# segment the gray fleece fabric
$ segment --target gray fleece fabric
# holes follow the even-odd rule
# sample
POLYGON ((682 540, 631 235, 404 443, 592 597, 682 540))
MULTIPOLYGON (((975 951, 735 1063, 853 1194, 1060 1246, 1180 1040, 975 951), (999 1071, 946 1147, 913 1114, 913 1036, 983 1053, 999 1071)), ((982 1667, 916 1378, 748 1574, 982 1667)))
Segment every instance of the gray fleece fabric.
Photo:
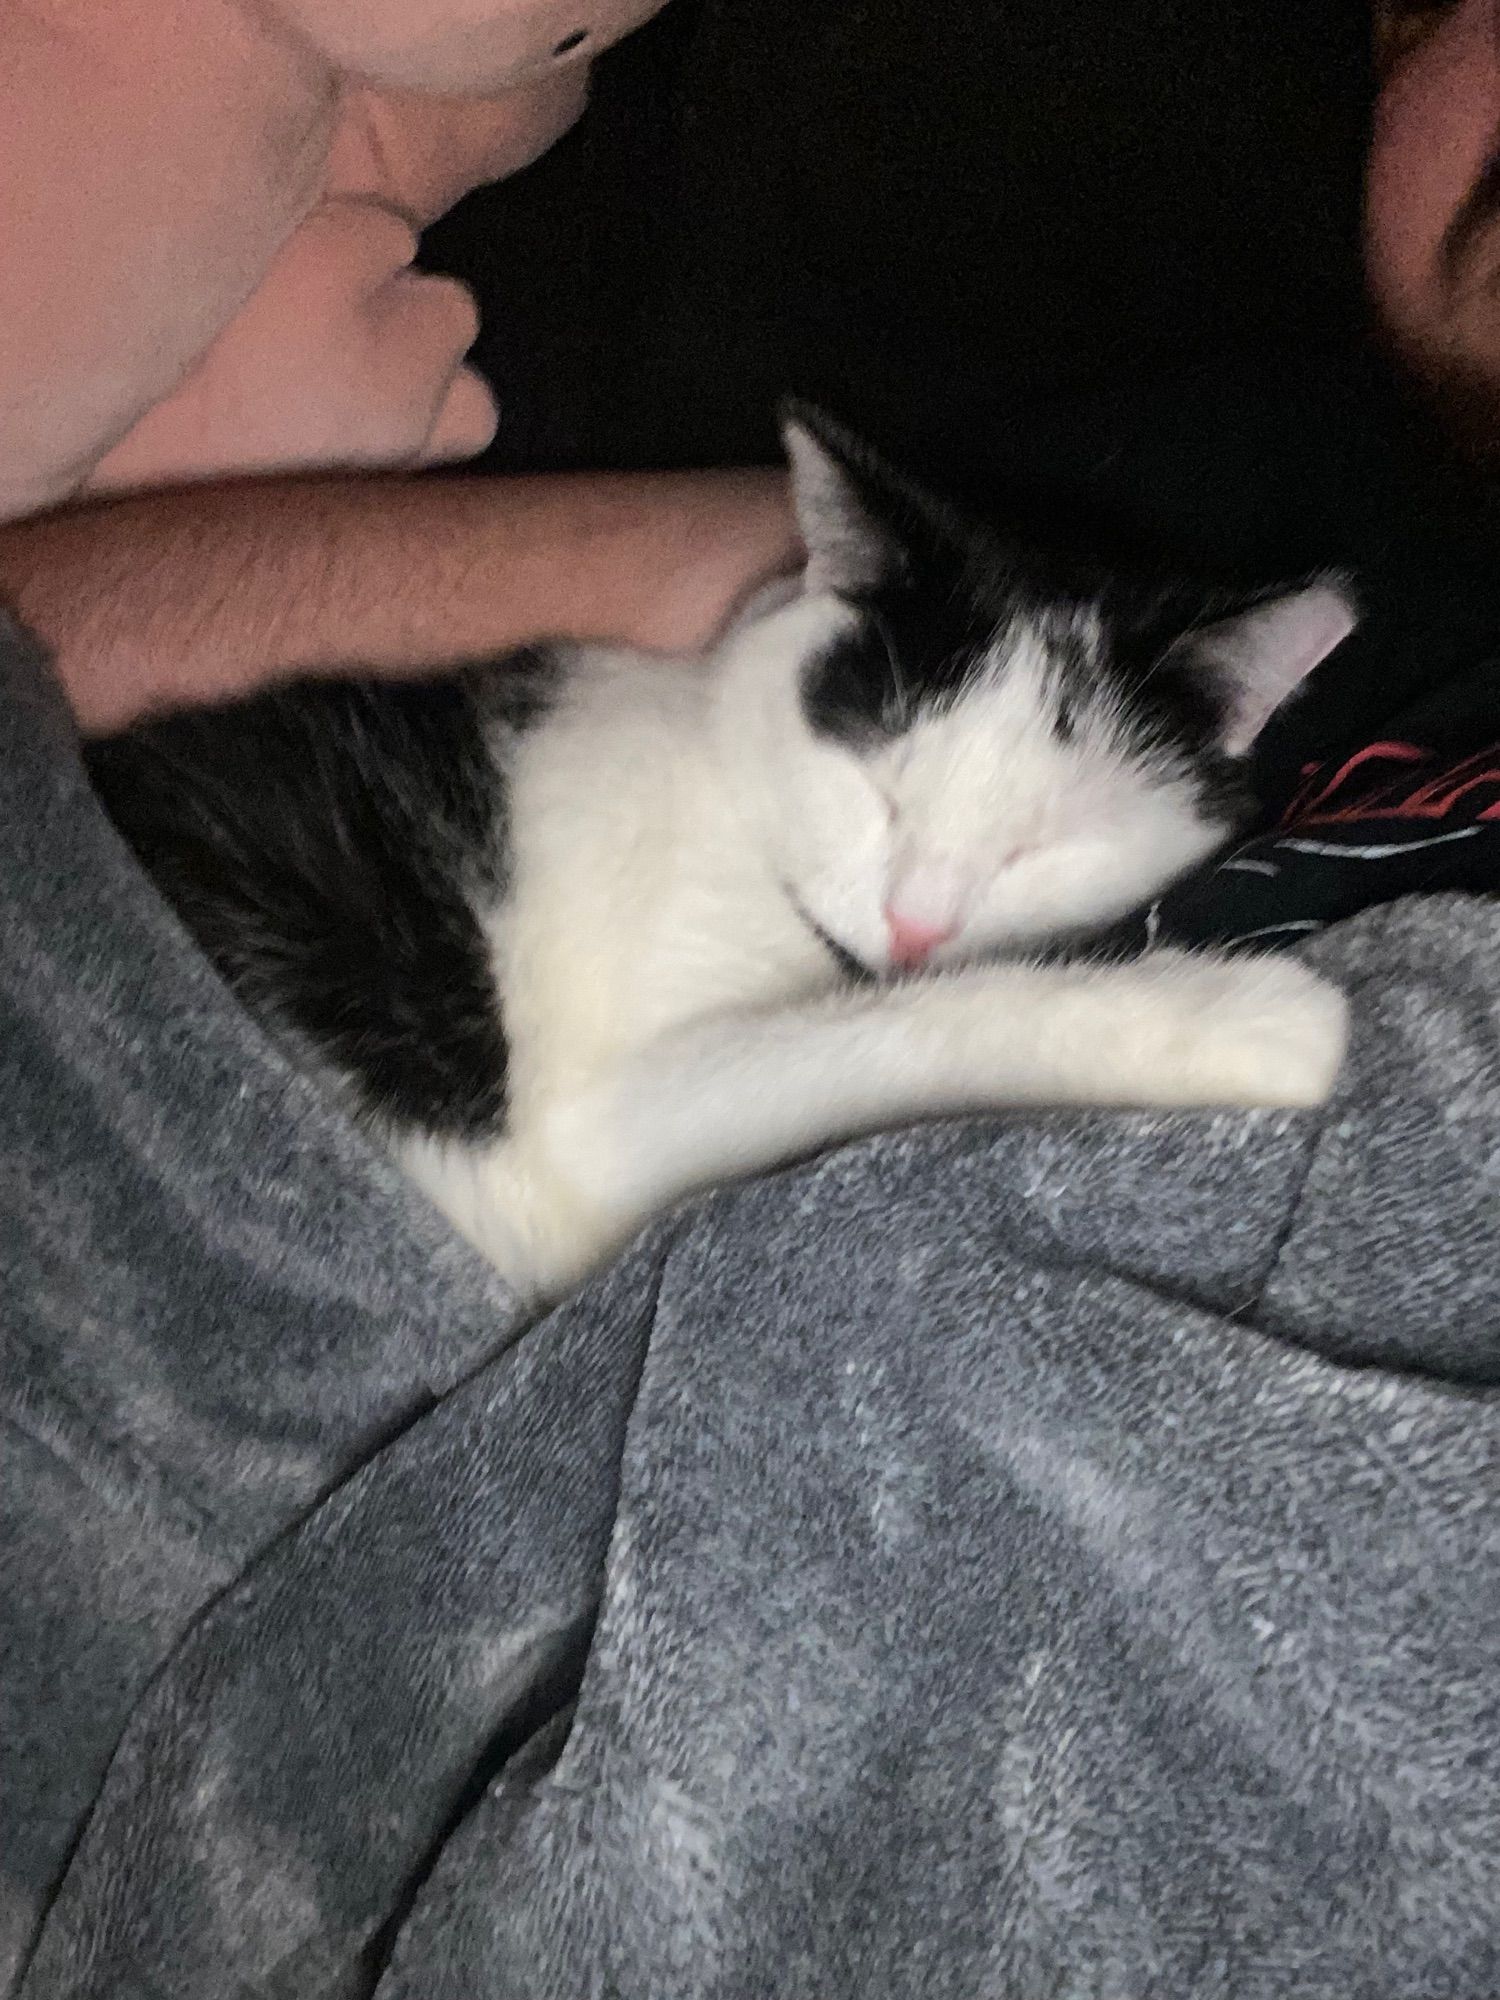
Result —
POLYGON ((694 1206, 542 1323, 524 1330, 502 1287, 237 1012, 94 812, 40 665, 12 641, 0 703, 0 1152, 6 1426, 0 1470, 0 1989, 34 2000, 499 2000, 991 1997, 995 2000, 1493 2000, 1500 1992, 1500 906, 1452 897, 1374 910, 1311 947, 1355 997, 1355 1046, 1337 1099, 1323 1115, 1074 1116, 949 1125, 879 1140, 694 1206))

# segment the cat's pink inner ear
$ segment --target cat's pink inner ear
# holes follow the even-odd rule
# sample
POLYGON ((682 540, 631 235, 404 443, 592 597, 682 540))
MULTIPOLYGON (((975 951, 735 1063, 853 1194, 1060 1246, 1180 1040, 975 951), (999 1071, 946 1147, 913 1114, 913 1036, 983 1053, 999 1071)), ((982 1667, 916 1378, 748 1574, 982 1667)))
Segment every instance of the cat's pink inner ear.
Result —
POLYGON ((1245 614, 1196 635, 1195 648, 1219 675, 1226 700, 1221 742, 1228 755, 1242 755, 1248 751, 1273 713, 1299 688, 1306 678, 1355 628, 1359 616, 1352 599, 1337 583, 1316 584, 1266 603, 1245 614))
POLYGON ((875 588, 890 565, 890 540, 873 517, 858 479, 831 440, 837 433, 821 434, 810 415, 787 414, 783 417, 782 435, 791 474, 792 493, 799 530, 807 552, 806 587, 812 591, 856 592, 875 588))

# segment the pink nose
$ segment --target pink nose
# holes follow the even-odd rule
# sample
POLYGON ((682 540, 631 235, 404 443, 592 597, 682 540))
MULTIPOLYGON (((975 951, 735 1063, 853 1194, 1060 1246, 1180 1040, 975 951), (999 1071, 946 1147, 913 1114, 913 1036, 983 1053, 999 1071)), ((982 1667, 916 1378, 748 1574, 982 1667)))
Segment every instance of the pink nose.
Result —
POLYGON ((935 950, 954 936, 957 928, 954 924, 936 924, 908 918, 887 907, 884 913, 890 944, 890 959, 893 966, 902 969, 915 969, 924 965, 935 950))

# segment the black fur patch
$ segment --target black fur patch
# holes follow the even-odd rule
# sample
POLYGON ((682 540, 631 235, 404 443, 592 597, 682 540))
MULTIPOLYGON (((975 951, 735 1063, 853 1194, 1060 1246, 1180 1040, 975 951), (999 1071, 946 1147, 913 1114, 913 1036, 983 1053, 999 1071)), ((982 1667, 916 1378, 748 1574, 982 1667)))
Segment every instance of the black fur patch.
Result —
POLYGON ((564 670, 559 650, 545 645, 520 649, 467 670, 464 679, 474 699, 481 722, 517 733, 530 729, 547 717, 556 701, 564 670))
MULTIPOLYGON (((1192 653, 1192 632, 1238 608, 1225 594, 1182 582, 1165 585, 993 541, 934 512, 920 521, 919 540, 892 563, 889 582, 850 600, 861 622, 804 671, 803 709, 813 730, 858 750, 905 731, 925 712, 955 699, 982 664, 990 671, 1009 634, 1030 626, 1044 633, 1055 671, 1052 726, 1060 743, 1083 727, 1090 700, 1107 691, 1111 713, 1124 719, 1144 757, 1165 757, 1193 774, 1206 811, 1230 824, 1243 817, 1249 803, 1242 764, 1223 755, 1218 746, 1223 717, 1209 676, 1192 653), (1085 645, 1072 627, 1073 614, 1087 609, 1098 633, 1098 647, 1085 645)), ((891 534, 909 533, 913 514, 903 492, 904 517, 892 512, 891 534)))
POLYGON ((917 585, 895 584, 854 602, 861 618, 858 627, 809 664, 803 680, 802 701, 809 724, 819 734, 854 745, 904 732, 924 711, 957 695, 973 674, 994 629, 975 604, 941 587, 927 588, 925 579, 917 585))
POLYGON ((486 732, 527 727, 544 713, 556 674, 543 654, 464 675, 420 682, 308 681, 227 708, 168 717, 87 749, 86 764, 105 809, 194 937, 250 1012, 312 1046, 355 1086, 362 1109, 396 1125, 451 1136, 480 1136, 502 1126, 508 1052, 487 945, 471 904, 474 890, 500 893, 507 861, 504 780, 487 746, 486 732))
POLYGON ((1193 770, 1204 812, 1231 825, 1247 816, 1252 802, 1245 762, 1227 757, 1219 746, 1225 715, 1215 692, 1216 681, 1194 650, 1194 632, 1253 604, 1253 594, 1235 599, 1222 592, 1184 584, 1150 588, 1114 578, 1100 588, 1097 601, 1106 639, 1105 670, 1123 698, 1123 707, 1144 753, 1166 751, 1193 770))
POLYGON ((785 413, 820 445, 843 477, 850 532, 864 547, 864 568, 879 584, 845 594, 860 617, 859 626, 806 667, 800 696, 813 730, 859 750, 904 731, 923 711, 952 701, 983 662, 990 668, 1011 634, 1030 626, 1044 633, 1054 667, 1054 734, 1064 744, 1086 726, 1089 702, 1103 694, 1116 726, 1122 718, 1145 758, 1166 759, 1195 778, 1204 810, 1232 824, 1249 806, 1243 765, 1220 750, 1224 713, 1216 676, 1193 656, 1193 633, 1290 587, 1236 593, 1186 580, 1135 575, 1073 553, 1028 547, 956 513, 894 471, 869 448, 812 408, 794 403, 785 413), (1080 640, 1075 614, 1087 609, 1098 645, 1080 640))

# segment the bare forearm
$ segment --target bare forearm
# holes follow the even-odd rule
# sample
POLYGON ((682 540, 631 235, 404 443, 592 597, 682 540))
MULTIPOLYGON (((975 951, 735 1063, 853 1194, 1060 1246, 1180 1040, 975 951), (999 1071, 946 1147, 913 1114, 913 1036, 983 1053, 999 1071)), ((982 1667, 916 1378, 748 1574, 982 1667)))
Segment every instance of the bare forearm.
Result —
POLYGON ((621 639, 650 647, 688 647, 708 637, 744 590, 793 561, 797 545, 779 473, 749 471, 492 480, 383 477, 252 482, 153 494, 0 527, 0 593, 54 649, 62 681, 85 730, 108 731, 148 709, 221 699, 286 673, 346 667, 396 672, 427 669, 552 634, 621 639))

